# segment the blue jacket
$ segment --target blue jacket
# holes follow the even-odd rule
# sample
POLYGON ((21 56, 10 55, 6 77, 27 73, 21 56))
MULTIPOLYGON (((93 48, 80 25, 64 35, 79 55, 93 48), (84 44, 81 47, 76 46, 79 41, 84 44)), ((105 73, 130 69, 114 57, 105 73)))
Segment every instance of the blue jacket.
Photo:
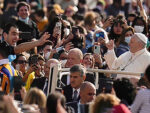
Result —
POLYGON ((119 47, 116 48, 115 51, 117 57, 118 57, 122 54, 128 51, 129 51, 129 46, 126 44, 120 44, 119 47))

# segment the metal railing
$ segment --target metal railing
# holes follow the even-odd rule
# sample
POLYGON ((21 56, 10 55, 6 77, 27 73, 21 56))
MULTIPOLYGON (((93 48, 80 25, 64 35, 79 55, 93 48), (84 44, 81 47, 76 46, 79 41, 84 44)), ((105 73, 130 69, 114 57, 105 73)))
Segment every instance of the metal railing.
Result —
MULTIPOLYGON (((61 65, 57 65, 51 68, 50 69, 49 81, 48 84, 49 84, 48 87, 48 92, 54 92, 56 87, 57 87, 57 83, 58 79, 62 79, 61 78, 59 74, 63 72, 69 72, 70 68, 61 68, 61 65)), ((130 72, 124 71, 110 70, 96 69, 92 69, 90 68, 85 70, 88 72, 95 72, 96 74, 95 85, 97 89, 98 87, 98 82, 99 74, 97 73, 103 73, 107 74, 105 73, 112 74, 116 74, 127 75, 131 75, 137 77, 143 76, 143 73, 137 72, 130 72)))

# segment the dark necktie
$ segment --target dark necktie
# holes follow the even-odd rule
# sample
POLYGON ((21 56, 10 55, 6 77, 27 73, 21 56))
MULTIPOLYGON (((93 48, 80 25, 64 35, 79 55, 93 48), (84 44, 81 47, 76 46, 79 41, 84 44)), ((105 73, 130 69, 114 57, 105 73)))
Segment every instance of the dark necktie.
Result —
POLYGON ((48 80, 45 81, 44 89, 43 89, 46 96, 47 96, 48 84, 48 80))
POLYGON ((77 101, 77 97, 78 93, 76 89, 74 92, 74 94, 73 101, 77 101))

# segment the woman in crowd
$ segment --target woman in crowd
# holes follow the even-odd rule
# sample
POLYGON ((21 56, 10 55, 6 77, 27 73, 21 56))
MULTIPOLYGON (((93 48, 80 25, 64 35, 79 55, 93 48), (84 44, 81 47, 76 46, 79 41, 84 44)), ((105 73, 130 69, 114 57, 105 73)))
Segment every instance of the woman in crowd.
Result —
POLYGON ((84 53, 83 60, 83 65, 87 68, 94 68, 95 60, 92 54, 90 53, 86 53, 85 55, 84 53))
POLYGON ((45 108, 46 106, 46 97, 43 91, 37 88, 31 88, 27 93, 24 99, 24 104, 35 104, 39 106, 39 108, 45 108))
POLYGON ((19 73, 19 75, 23 77, 25 74, 27 70, 27 59, 25 55, 21 54, 17 55, 17 56, 14 62, 15 64, 15 68, 19 73))
POLYGON ((114 42, 117 42, 122 33, 122 32, 124 28, 124 24, 125 24, 124 20, 118 17, 119 18, 114 19, 113 23, 111 27, 111 29, 108 36, 110 40, 111 39, 116 41, 114 42))
POLYGON ((122 54, 128 51, 129 51, 129 45, 131 38, 131 37, 134 33, 134 29, 130 26, 128 26, 128 27, 124 29, 120 38, 119 38, 117 43, 116 44, 116 48, 115 53, 116 51, 116 56, 118 57, 122 54))
POLYGON ((47 113, 58 113, 57 110, 57 106, 59 100, 60 102, 62 107, 65 108, 66 99, 65 99, 64 95, 63 95, 60 93, 58 92, 53 93, 49 94, 48 98, 47 99, 46 107, 47 113))
POLYGON ((26 84, 26 90, 28 91, 29 90, 31 85, 33 81, 33 79, 37 78, 35 77, 39 77, 43 76, 45 60, 42 56, 38 54, 39 55, 33 55, 29 57, 29 65, 30 67, 27 71, 24 77, 23 76, 23 80, 26 84))
POLYGON ((91 113, 103 113, 107 111, 108 109, 112 109, 114 106, 119 105, 120 101, 115 95, 109 94, 99 94, 96 98, 92 106, 91 107, 91 113))
POLYGON ((146 22, 143 17, 139 16, 137 16, 134 20, 132 25, 136 33, 142 33, 146 35, 147 35, 148 31, 148 27, 146 23, 146 22))

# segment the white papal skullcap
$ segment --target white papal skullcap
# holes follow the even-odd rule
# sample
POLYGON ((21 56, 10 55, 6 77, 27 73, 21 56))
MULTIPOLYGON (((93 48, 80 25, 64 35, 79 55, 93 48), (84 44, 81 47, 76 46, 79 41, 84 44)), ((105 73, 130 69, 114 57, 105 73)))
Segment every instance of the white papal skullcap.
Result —
POLYGON ((144 34, 140 33, 134 33, 138 38, 146 44, 147 44, 148 39, 144 34))

